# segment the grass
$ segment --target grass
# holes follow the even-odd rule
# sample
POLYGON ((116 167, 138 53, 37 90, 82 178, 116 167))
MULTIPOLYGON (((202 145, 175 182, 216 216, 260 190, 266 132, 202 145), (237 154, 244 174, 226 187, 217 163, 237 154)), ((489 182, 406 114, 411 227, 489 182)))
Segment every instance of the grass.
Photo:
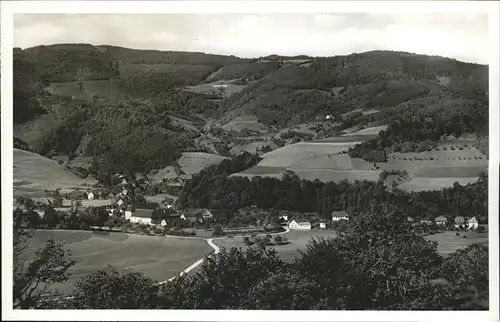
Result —
POLYGON ((284 167, 288 167, 297 162, 314 157, 322 155, 327 155, 339 153, 346 150, 350 147, 355 145, 357 142, 341 143, 308 142, 300 142, 302 143, 291 144, 265 154, 262 156, 263 160, 257 165, 263 166, 284 167))
POLYGON ((272 149, 276 149, 277 145, 272 141, 259 141, 255 142, 252 142, 247 144, 237 145, 233 147, 230 151, 232 154, 237 155, 245 151, 252 153, 256 152, 257 148, 261 148, 269 145, 272 149))
POLYGON ((458 182, 462 185, 464 185, 475 182, 479 179, 476 177, 466 177, 444 178, 434 178, 416 177, 411 180, 403 183, 398 186, 399 189, 410 192, 411 191, 440 190, 446 188, 452 187, 454 182, 458 182))
POLYGON ((356 158, 352 158, 346 154, 323 155, 300 161, 291 165, 290 168, 295 169, 324 169, 347 170, 371 170, 374 168, 372 164, 368 162, 361 159, 356 158))
POLYGON ((14 187, 14 194, 18 196, 24 194, 29 195, 34 192, 48 190, 54 190, 57 188, 63 188, 85 187, 84 183, 90 185, 95 183, 95 179, 82 179, 77 176, 60 165, 55 161, 34 153, 20 150, 14 148, 14 166, 13 173, 14 179, 19 181, 14 187), (24 185, 18 184, 20 180, 24 185))
POLYGON ((198 173, 205 168, 211 165, 219 164, 219 163, 228 158, 218 155, 199 152, 186 152, 182 154, 181 158, 179 158, 178 163, 184 173, 189 174, 193 174, 198 173))
POLYGON ((462 167, 456 166, 458 167, 435 167, 421 168, 414 174, 418 177, 446 178, 455 177, 460 178, 473 177, 477 178, 481 172, 487 171, 485 167, 480 167, 476 166, 466 167, 462 166, 462 167))
MULTIPOLYGON (((296 256, 300 255, 299 250, 304 251, 311 238, 316 238, 320 237, 327 238, 336 236, 336 232, 331 230, 311 230, 307 231, 291 231, 280 236, 287 237, 290 242, 289 244, 276 246, 268 246, 268 248, 274 248, 278 253, 281 259, 291 263, 296 256)), ((236 238, 224 239, 215 239, 214 243, 220 247, 224 247, 228 248, 235 247, 246 247, 241 237, 234 237, 236 238)))
POLYGON ((376 170, 344 170, 322 169, 290 169, 298 175, 300 179, 303 179, 311 181, 318 179, 323 182, 339 182, 345 180, 352 182, 358 180, 377 181, 382 171, 376 170))
POLYGON ((488 242, 488 233, 479 233, 472 231, 463 232, 459 232, 460 236, 456 236, 456 231, 447 231, 424 237, 428 240, 433 241, 438 241, 438 252, 444 255, 448 255, 456 250, 465 248, 469 245, 476 243, 487 244, 488 242), (467 236, 467 238, 463 238, 463 236, 467 236))
POLYGON ((377 126, 375 127, 371 127, 359 130, 360 131, 351 132, 344 135, 345 136, 349 136, 368 135, 378 135, 380 131, 386 130, 388 126, 377 126))
POLYGON ((253 130, 261 132, 268 132, 268 127, 259 121, 257 117, 251 116, 237 116, 230 121, 224 124, 222 127, 225 131, 235 131, 239 132, 245 129, 253 130))
POLYGON ((85 231, 37 230, 33 236, 30 253, 42 245, 44 241, 52 237, 65 243, 65 247, 72 251, 72 257, 76 262, 75 266, 70 269, 71 277, 67 282, 59 287, 67 294, 72 290, 76 281, 82 277, 98 269, 105 268, 108 264, 119 270, 135 271, 143 273, 154 280, 161 281, 171 278, 208 253, 212 250, 207 244, 205 240, 174 238, 176 237, 163 237, 135 235, 130 235, 122 233, 93 232, 85 231))

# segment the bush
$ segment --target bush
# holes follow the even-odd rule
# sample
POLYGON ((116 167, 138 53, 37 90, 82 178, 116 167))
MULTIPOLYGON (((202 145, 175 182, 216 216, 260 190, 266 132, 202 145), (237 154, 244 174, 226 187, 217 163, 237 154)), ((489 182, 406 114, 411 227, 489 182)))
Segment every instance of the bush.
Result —
POLYGON ((256 233, 252 233, 250 236, 250 237, 254 238, 258 235, 256 233))

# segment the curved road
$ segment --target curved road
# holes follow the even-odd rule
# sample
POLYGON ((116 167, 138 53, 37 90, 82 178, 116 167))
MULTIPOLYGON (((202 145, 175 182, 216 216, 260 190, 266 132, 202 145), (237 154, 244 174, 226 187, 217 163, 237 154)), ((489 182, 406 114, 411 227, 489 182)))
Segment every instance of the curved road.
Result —
MULTIPOLYGON (((203 258, 195 262, 180 273, 179 274, 167 280, 158 283, 158 285, 160 285, 173 280, 178 277, 190 272, 192 270, 202 264, 204 259, 203 258)), ((220 237, 218 238, 211 238, 206 240, 208 245, 213 249, 213 254, 216 254, 220 252, 220 247, 216 245, 213 241, 215 239, 223 239, 227 237, 220 237)), ((289 232, 290 230, 289 228, 285 228, 285 232, 271 233, 268 235, 279 235, 284 234, 289 232)), ((265 234, 258 234, 261 235, 267 235, 265 234)), ((243 237, 241 236, 234 236, 237 237, 243 237)))

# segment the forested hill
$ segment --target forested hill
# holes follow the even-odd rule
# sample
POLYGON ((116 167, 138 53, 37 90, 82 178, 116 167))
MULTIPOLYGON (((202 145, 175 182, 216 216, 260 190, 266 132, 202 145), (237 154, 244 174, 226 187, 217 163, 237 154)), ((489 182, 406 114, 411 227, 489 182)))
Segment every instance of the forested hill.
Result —
MULTIPOLYGON (((107 164, 129 172, 144 172, 171 164, 182 151, 202 151, 206 147, 199 144, 204 125, 224 126, 240 116, 255 117, 257 122, 276 132, 281 128, 297 124, 309 124, 329 114, 345 128, 353 125, 386 124, 403 119, 408 122, 421 118, 457 117, 461 120, 487 120, 488 66, 465 63, 450 59, 397 52, 378 51, 334 57, 285 56, 273 55, 252 59, 192 52, 140 50, 111 46, 95 46, 87 44, 59 44, 14 50, 14 134, 36 152, 49 156, 56 154, 92 156, 96 173, 108 172, 103 167, 107 164), (229 94, 215 97, 202 92, 199 88, 219 82, 233 86, 229 94), (364 113, 367 109, 376 113, 364 113)), ((465 131, 453 130, 462 133, 477 131, 477 127, 464 123, 465 131)))
POLYGON ((465 63, 446 58, 420 55, 399 52, 375 51, 365 53, 314 59, 310 62, 302 64, 286 64, 277 70, 270 73, 262 79, 247 86, 244 90, 225 101, 223 111, 228 119, 240 114, 255 115, 263 123, 285 125, 309 121, 316 115, 323 116, 329 114, 336 116, 355 109, 375 109, 381 112, 374 115, 371 120, 384 120, 394 114, 416 113, 429 115, 444 111, 455 112, 463 105, 487 99, 488 81, 488 66, 465 63))

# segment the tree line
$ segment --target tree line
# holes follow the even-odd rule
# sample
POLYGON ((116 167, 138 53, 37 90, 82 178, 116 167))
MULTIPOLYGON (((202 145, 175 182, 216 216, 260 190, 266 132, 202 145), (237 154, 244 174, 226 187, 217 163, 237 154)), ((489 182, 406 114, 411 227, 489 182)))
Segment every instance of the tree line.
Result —
MULTIPOLYGON (((301 180, 296 174, 288 172, 281 179, 266 177, 254 177, 250 179, 238 176, 230 177, 224 164, 217 166, 212 166, 193 176, 191 180, 187 181, 179 195, 177 203, 180 208, 200 208, 231 209, 235 210, 251 206, 263 209, 279 209, 306 212, 317 212, 325 218, 329 218, 333 210, 366 210, 377 200, 387 202, 398 207, 409 216, 422 219, 427 218, 433 219, 439 215, 456 216, 478 216, 487 222, 488 204, 487 198, 488 184, 487 176, 482 174, 477 183, 470 184, 463 186, 457 183, 452 187, 436 191, 408 192, 401 191, 389 192, 382 181, 328 182, 301 180)), ((236 161, 225 160, 226 165, 236 161)))

